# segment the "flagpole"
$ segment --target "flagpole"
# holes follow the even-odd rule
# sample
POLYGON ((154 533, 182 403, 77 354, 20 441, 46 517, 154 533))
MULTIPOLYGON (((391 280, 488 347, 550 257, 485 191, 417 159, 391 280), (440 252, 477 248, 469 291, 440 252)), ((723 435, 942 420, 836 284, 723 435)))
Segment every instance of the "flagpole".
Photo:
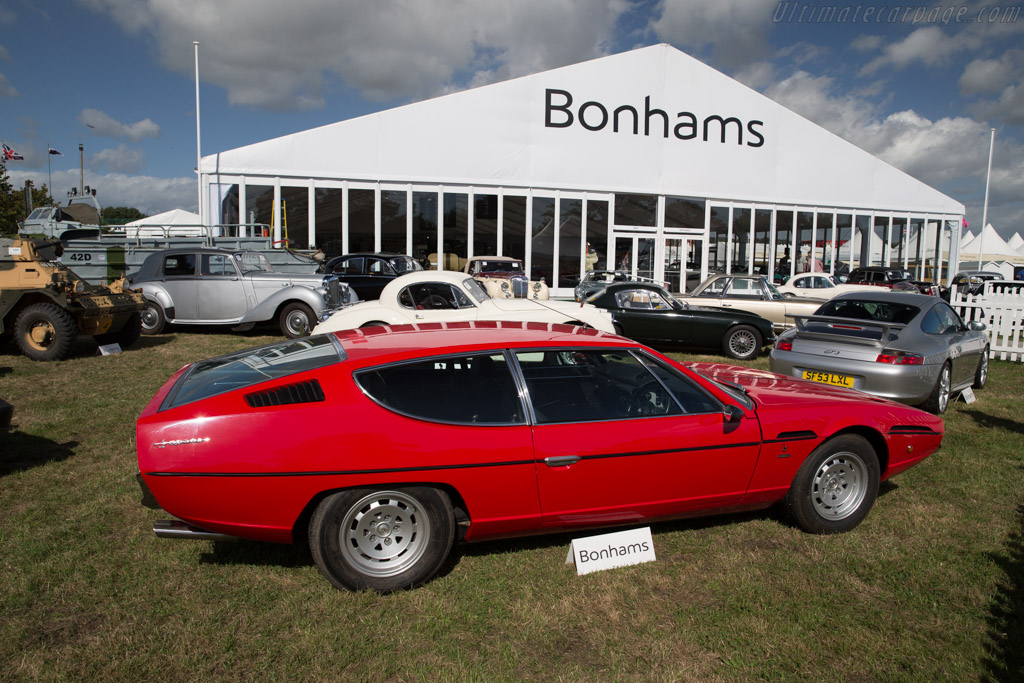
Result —
POLYGON ((982 269, 984 235, 987 225, 987 217, 989 198, 990 179, 993 154, 995 127, 990 130, 990 147, 988 159, 988 164, 983 212, 983 216, 981 232, 979 239, 978 271, 982 269))
POLYGON ((52 191, 52 183, 51 160, 52 154, 50 150, 52 149, 48 141, 48 149, 47 153, 48 165, 48 192, 52 203, 53 198, 52 191))
POLYGON ((199 83, 198 51, 199 42, 194 40, 195 68, 195 86, 196 108, 196 148, 197 160, 196 164, 197 180, 197 212, 200 216, 200 224, 205 226, 206 222, 203 217, 202 196, 201 160, 200 110, 199 83))

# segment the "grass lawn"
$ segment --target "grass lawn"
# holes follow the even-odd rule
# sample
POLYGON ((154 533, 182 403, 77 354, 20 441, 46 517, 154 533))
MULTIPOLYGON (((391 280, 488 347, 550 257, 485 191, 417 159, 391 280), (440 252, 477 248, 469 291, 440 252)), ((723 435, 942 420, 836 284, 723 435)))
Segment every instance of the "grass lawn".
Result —
MULTIPOLYGON (((842 536, 813 536, 797 530, 777 510, 654 525, 657 562, 579 577, 563 564, 571 537, 560 535, 457 547, 444 574, 421 589, 385 596, 339 592, 320 576, 305 548, 248 542, 224 543, 159 540, 151 533, 152 522, 167 515, 140 507, 134 446, 134 420, 161 384, 187 362, 279 339, 251 334, 181 332, 146 338, 122 355, 95 357, 95 346, 81 341, 71 361, 37 364, 17 354, 13 343, 0 347, 0 396, 15 405, 14 430, 0 444, 0 680, 51 679, 162 680, 235 679, 722 680, 1009 680, 1024 674, 1024 364, 996 361, 976 403, 950 405, 942 450, 884 485, 874 509, 860 528, 842 536)), ((720 357, 674 354, 677 358, 722 361, 720 357)), ((767 369, 764 357, 750 364, 767 369)))

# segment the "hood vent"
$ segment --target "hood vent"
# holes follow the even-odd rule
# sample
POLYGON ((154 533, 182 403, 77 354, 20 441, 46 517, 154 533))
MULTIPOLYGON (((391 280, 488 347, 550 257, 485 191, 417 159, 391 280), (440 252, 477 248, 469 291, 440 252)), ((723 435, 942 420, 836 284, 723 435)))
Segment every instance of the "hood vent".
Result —
POLYGON ((320 402, 325 400, 325 396, 318 381, 314 379, 309 381, 286 385, 265 391, 255 392, 245 395, 245 399, 250 407, 265 407, 303 403, 320 402))

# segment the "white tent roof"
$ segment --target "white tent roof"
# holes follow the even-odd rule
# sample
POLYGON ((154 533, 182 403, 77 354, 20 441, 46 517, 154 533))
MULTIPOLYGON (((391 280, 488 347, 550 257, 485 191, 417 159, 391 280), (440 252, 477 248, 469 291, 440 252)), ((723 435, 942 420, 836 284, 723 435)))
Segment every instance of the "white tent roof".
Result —
POLYGON ((1007 260, 1013 262, 1021 262, 1024 253, 1010 246, 995 230, 989 223, 980 234, 968 242, 961 245, 960 256, 961 263, 978 263, 979 248, 983 250, 982 260, 1007 260))
POLYGON ((1019 251, 1021 247, 1024 247, 1024 237, 1022 237, 1018 231, 1010 239, 1007 243, 1011 248, 1019 251))
POLYGON ((168 236, 203 236, 205 232, 201 225, 201 219, 199 215, 182 209, 174 209, 169 211, 133 221, 125 224, 123 230, 126 236, 133 237, 168 236))
POLYGON ((124 224, 127 226, 164 226, 187 225, 200 225, 200 215, 181 209, 174 209, 124 224))
POLYGON ((961 235, 961 245, 965 245, 975 238, 975 236, 969 229, 961 235))
POLYGON ((456 93, 203 157, 201 167, 212 183, 238 181, 221 176, 280 177, 285 185, 289 178, 399 182, 650 193, 909 212, 964 214, 963 205, 757 92, 668 45, 661 44, 456 93))

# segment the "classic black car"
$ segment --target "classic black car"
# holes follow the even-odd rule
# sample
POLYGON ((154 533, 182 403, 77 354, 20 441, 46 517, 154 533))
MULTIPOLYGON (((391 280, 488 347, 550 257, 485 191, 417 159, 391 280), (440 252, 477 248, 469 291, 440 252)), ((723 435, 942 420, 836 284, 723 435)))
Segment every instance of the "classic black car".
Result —
POLYGON ((612 282, 586 302, 611 311, 616 330, 622 335, 655 347, 678 347, 702 349, 720 349, 731 358, 745 360, 755 358, 763 346, 771 344, 775 338, 772 322, 758 315, 739 310, 727 310, 681 303, 660 286, 639 282, 612 282))
POLYGON ((383 288, 399 275, 423 269, 419 262, 406 254, 383 252, 375 253, 354 253, 333 258, 324 263, 317 272, 336 274, 339 278, 356 292, 361 301, 378 299, 383 288))

